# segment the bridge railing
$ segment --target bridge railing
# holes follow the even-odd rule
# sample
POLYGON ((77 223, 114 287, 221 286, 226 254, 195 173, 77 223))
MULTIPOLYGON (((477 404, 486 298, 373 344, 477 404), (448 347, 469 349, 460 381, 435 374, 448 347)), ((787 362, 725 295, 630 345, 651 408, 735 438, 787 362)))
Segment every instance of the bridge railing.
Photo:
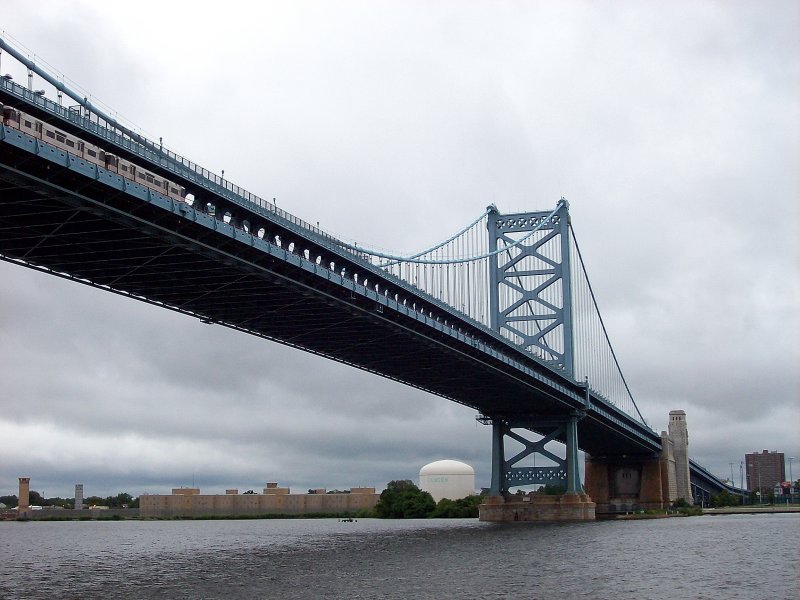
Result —
MULTIPOLYGON (((110 123, 81 105, 65 107, 6 78, 0 78, 0 88, 6 95, 20 100, 73 125, 97 138, 122 149, 239 205, 272 215, 291 224, 320 241, 375 270, 382 271, 384 276, 395 284, 412 288, 434 306, 457 313, 469 323, 487 330, 488 335, 495 335, 489 323, 488 296, 488 262, 487 258, 458 265, 441 264, 437 265, 387 263, 351 247, 336 237, 282 209, 275 204, 234 184, 208 169, 171 150, 140 135, 110 123)), ((489 251, 485 233, 486 219, 481 219, 445 244, 439 245, 424 254, 435 260, 443 257, 481 255, 489 251)), ((630 405, 632 398, 623 400, 619 383, 613 389, 600 384, 598 377, 591 377, 592 389, 595 394, 635 417, 630 405)))
POLYGON ((736 494, 745 495, 750 494, 748 490, 736 486, 715 475, 692 458, 689 458, 690 467, 696 474, 701 476, 714 485, 719 490, 725 490, 736 494))
MULTIPOLYGON (((81 106, 65 107, 8 79, 0 78, 0 90, 11 96, 69 123, 99 139, 125 150, 153 165, 157 165, 212 192, 217 195, 243 207, 277 218, 291 224, 301 232, 325 244, 328 248, 347 255, 349 260, 357 261, 373 273, 380 273, 393 284, 408 288, 439 309, 460 312, 457 307, 442 301, 414 283, 383 270, 367 255, 334 236, 286 211, 279 208, 273 203, 236 185, 207 169, 157 143, 136 134, 125 133, 96 115, 87 111, 81 106)), ((469 315, 463 315, 472 325, 481 326, 469 315)))
POLYGON ((8 79, 0 78, 0 88, 8 94, 73 124, 94 135, 139 156, 152 163, 167 169, 180 176, 185 177, 188 171, 206 181, 194 180, 210 190, 236 201, 248 202, 316 235, 335 243, 341 241, 315 226, 280 208, 276 204, 230 182, 214 172, 165 147, 140 135, 140 142, 80 106, 65 107, 8 79))

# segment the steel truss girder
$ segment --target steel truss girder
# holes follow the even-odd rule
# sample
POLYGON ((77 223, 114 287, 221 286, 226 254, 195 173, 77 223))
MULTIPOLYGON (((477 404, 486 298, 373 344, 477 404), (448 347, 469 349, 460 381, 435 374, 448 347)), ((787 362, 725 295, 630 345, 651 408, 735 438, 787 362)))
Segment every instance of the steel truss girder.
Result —
MULTIPOLYGON (((300 225, 263 213, 264 236, 251 221, 251 232, 244 233, 192 206, 166 199, 133 183, 129 185, 90 164, 85 165, 5 127, 0 127, 0 180, 13 182, 10 190, 26 191, 15 206, 8 204, 8 218, 31 217, 29 207, 44 202, 45 222, 28 226, 57 227, 61 221, 52 217, 53 208, 62 205, 66 215, 79 207, 85 211, 76 243, 72 243, 73 232, 62 230, 53 239, 85 246, 80 253, 70 252, 64 244, 46 243, 55 251, 21 261, 21 250, 9 242, 18 236, 0 236, 10 252, 0 255, 1 259, 140 300, 337 360, 487 412, 518 410, 520 397, 533 391, 534 399, 525 398, 525 405, 559 410, 580 404, 584 394, 565 374, 543 364, 496 334, 473 325, 433 299, 417 293, 390 278, 378 280, 412 298, 409 304, 366 287, 366 277, 378 277, 367 264, 358 266, 360 279, 346 278, 338 268, 351 264, 341 249, 329 250, 327 240, 299 236, 300 225), (388 370, 378 354, 343 351, 358 346, 348 342, 356 336, 373 347, 375 322, 417 339, 416 350, 401 353, 395 370, 388 370), (446 348, 445 356, 456 364, 478 365, 488 377, 444 377, 440 374, 419 379, 420 350, 446 348), (297 322, 316 326, 336 317, 323 312, 328 304, 368 318, 349 321, 332 335, 295 337, 288 330, 297 322), (162 253, 157 268, 140 267, 125 288, 110 288, 107 284, 137 261, 147 259, 148 252, 158 252, 162 242, 184 251, 175 257, 162 253), (199 301, 197 291, 222 288, 227 268, 235 266, 256 276, 245 289, 199 301), (327 298, 313 314, 306 310, 279 316, 271 308, 282 303, 288 311, 292 305, 290 293, 327 298), (249 300, 260 283, 277 282, 266 287, 274 296, 272 304, 259 303, 256 311, 249 300), (311 248, 312 256, 304 257, 288 248, 291 240, 311 248), (313 262, 316 253, 334 258, 338 269, 313 262), (247 311, 241 322, 234 319, 227 304, 238 304, 247 311), (94 186, 80 185, 81 194, 69 190, 79 176, 95 181, 94 186), (69 269, 84 252, 92 259, 74 273, 69 269), (175 266, 186 259, 188 265, 181 277, 173 277, 175 266), (119 249, 106 244, 121 244, 128 260, 118 260, 119 249), (460 386, 454 392, 441 384, 451 380, 460 386), (165 273, 155 288, 147 282, 165 273), (446 316, 443 324, 432 312, 446 316), (158 241, 152 245, 142 243, 152 238, 158 241)), ((621 442, 635 446, 661 446, 659 437, 598 397, 591 408, 590 435, 582 437, 596 445, 606 429, 614 431, 621 442)), ((234 205, 223 198, 214 202, 221 212, 234 205)), ((395 348, 388 333, 380 352, 395 348)), ((250 214, 254 220, 261 210, 257 208, 250 214)))
POLYGON ((487 223, 490 251, 500 250, 516 242, 509 234, 529 232, 538 227, 547 233, 540 237, 534 236, 516 246, 513 252, 499 253, 490 260, 490 326, 505 337, 517 340, 517 344, 572 377, 574 370, 574 359, 571 302, 569 225, 568 203, 562 199, 563 204, 548 221, 549 211, 502 215, 493 207, 489 210, 487 223), (518 298, 505 307, 500 306, 501 285, 517 294, 518 298), (560 306, 544 298, 541 294, 561 284, 560 306), (545 255, 542 249, 555 240, 559 248, 558 259, 545 255), (520 270, 517 265, 530 257, 543 268, 520 270), (560 336, 557 345, 550 343, 553 333, 560 336), (525 278, 535 278, 537 285, 526 285, 525 278))
POLYGON ((582 493, 578 464, 577 422, 586 415, 584 411, 574 411, 562 418, 513 418, 491 417, 482 420, 492 423, 493 431, 492 472, 491 495, 507 495, 511 487, 539 484, 563 484, 567 493, 582 493), (514 467, 529 456, 542 455, 556 465, 542 467, 530 466, 514 467), (513 439, 525 448, 509 459, 505 459, 505 438, 513 439), (566 456, 562 458, 545 448, 550 443, 564 438, 567 448, 566 456), (517 430, 522 430, 532 433, 546 432, 542 438, 535 441, 521 435, 517 430))

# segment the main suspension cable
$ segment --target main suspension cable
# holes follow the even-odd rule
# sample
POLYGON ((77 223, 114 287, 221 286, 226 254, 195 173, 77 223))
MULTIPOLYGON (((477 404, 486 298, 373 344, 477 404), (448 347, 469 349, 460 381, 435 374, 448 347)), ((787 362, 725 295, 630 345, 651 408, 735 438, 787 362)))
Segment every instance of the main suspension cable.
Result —
POLYGON ((588 287, 589 292, 605 338, 617 369, 628 395, 642 422, 646 425, 648 424, 639 409, 634 399, 625 377, 622 371, 610 340, 591 285, 574 231, 570 222, 569 226, 578 256, 582 271, 588 287))
MULTIPOLYGON (((562 198, 557 204, 553 211, 534 228, 524 236, 508 246, 477 256, 463 257, 448 259, 420 259, 419 257, 431 251, 428 251, 408 256, 403 256, 384 253, 376 250, 367 249, 354 244, 353 245, 343 242, 338 242, 341 246, 352 251, 377 257, 400 263, 400 262, 430 265, 457 264, 476 261, 495 256, 521 244, 532 236, 550 221, 559 209, 563 206, 565 201, 562 198)), ((482 219, 486 213, 477 220, 473 222, 471 227, 482 219)), ((441 247, 442 244, 438 244, 435 248, 441 247)))

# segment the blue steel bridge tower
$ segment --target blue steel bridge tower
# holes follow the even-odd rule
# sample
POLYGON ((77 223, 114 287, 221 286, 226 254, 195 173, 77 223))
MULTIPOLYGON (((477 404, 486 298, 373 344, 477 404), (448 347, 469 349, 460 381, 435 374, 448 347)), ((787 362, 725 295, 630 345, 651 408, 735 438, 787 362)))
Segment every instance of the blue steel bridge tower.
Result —
MULTIPOLYGON (((567 201, 562 198, 556 211, 545 211, 503 215, 493 206, 488 209, 489 252, 494 253, 489 262, 489 299, 491 328, 573 380, 575 365, 571 287, 570 225, 567 201)), ((568 494, 582 493, 578 465, 577 421, 586 413, 577 410, 565 415, 546 415, 534 413, 484 414, 478 419, 493 426, 491 496, 506 495, 510 487, 537 484, 562 485, 568 494), (555 439, 566 441, 566 457, 562 458, 544 447, 555 439), (522 444, 522 449, 510 458, 506 458, 506 438, 522 444), (536 455, 544 457, 552 466, 535 466, 536 455), (543 439, 534 441, 526 437, 527 433, 541 434, 543 439), (534 464, 523 466, 531 460, 534 464)), ((521 406, 534 404, 522 401, 521 406)))

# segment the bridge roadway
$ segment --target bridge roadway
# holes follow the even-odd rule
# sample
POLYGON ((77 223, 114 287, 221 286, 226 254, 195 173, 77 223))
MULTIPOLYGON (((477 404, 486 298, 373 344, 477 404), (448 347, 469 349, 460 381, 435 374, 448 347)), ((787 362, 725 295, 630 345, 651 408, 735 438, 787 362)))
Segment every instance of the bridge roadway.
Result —
MULTIPOLYGON (((587 414, 579 423, 579 447, 593 455, 652 455, 662 449, 659 435, 593 392, 546 365, 487 328, 336 245, 336 239, 153 144, 135 142, 6 80, 0 80, 0 100, 182 185, 196 197, 192 204, 176 201, 6 126, 0 133, 0 258, 118 293, 323 356, 429 392, 475 409, 484 415, 558 417, 579 409, 587 414)), ((693 475, 704 481, 703 469, 692 469, 693 475)))

